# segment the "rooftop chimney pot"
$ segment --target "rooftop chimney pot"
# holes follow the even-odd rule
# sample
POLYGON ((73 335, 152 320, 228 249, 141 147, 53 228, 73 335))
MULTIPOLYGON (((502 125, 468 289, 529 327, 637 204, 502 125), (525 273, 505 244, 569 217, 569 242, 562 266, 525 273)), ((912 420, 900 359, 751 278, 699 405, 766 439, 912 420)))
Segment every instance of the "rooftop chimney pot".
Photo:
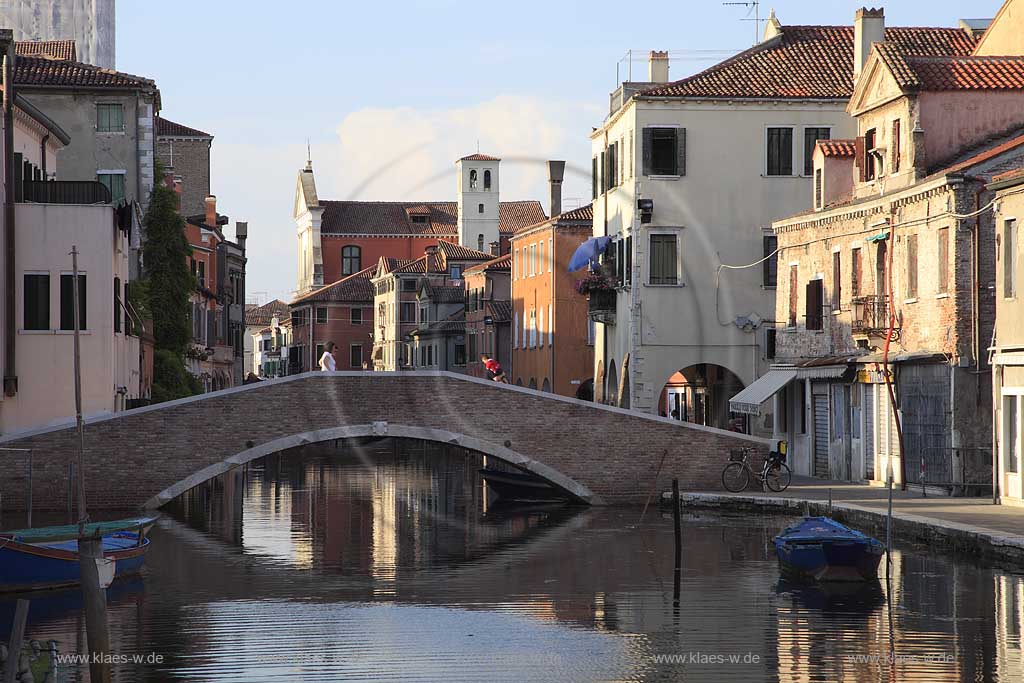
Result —
POLYGON ((859 77, 866 61, 870 54, 872 44, 885 42, 885 32, 884 9, 880 8, 869 9, 862 7, 856 11, 854 22, 854 78, 855 84, 859 77))
POLYGON ((550 216, 554 217, 561 214, 562 194, 562 184, 564 177, 565 161, 557 160, 548 160, 547 166, 550 194, 550 216))
POLYGON ((669 55, 668 51, 651 51, 649 55, 648 66, 648 81, 654 83, 667 83, 669 80, 669 55))
POLYGON ((216 195, 208 195, 205 199, 205 221, 206 225, 213 227, 217 225, 216 195))

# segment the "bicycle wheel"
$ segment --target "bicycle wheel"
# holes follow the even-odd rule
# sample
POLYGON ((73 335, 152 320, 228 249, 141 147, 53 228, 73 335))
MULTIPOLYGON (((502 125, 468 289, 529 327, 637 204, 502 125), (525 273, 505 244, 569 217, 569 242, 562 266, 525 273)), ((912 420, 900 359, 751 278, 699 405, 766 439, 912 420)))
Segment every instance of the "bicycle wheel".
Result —
POLYGON ((777 467, 770 469, 766 479, 766 483, 769 489, 774 492, 782 492, 791 484, 792 474, 790 468, 784 463, 779 463, 777 467))
POLYGON ((732 462, 723 470, 722 477, 722 482, 725 489, 731 492, 740 492, 746 489, 749 483, 750 474, 747 468, 740 462, 732 462))

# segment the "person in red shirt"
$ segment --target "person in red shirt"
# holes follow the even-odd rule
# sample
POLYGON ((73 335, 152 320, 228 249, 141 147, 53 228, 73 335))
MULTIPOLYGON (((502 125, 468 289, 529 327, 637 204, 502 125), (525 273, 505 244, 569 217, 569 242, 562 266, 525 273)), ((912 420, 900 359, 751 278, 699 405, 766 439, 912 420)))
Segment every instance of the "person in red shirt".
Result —
POLYGON ((497 361, 487 354, 481 354, 481 361, 488 373, 489 378, 497 382, 508 383, 505 374, 500 365, 497 361))

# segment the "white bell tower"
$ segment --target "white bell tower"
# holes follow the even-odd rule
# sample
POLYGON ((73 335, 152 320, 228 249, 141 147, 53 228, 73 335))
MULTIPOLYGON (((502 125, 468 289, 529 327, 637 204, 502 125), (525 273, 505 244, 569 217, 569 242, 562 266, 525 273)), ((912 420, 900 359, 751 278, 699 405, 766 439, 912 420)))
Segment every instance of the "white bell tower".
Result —
POLYGON ((462 158, 456 162, 458 170, 458 227, 459 243, 463 246, 487 252, 491 243, 500 241, 499 232, 499 169, 500 159, 479 152, 462 158))

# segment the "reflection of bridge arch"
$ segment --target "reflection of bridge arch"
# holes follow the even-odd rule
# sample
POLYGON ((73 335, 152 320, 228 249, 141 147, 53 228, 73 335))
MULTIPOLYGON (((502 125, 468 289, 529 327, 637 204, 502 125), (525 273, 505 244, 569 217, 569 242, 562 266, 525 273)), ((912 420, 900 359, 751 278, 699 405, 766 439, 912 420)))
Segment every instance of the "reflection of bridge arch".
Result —
POLYGON ((405 438, 451 445, 483 453, 533 473, 560 487, 582 502, 591 503, 600 502, 599 498, 586 487, 545 464, 511 449, 490 442, 445 430, 417 426, 386 423, 371 423, 314 430, 282 437, 241 451, 222 461, 210 465, 172 484, 145 502, 146 508, 157 508, 172 500, 186 491, 219 475, 259 458, 296 447, 344 439, 375 437, 405 438))

